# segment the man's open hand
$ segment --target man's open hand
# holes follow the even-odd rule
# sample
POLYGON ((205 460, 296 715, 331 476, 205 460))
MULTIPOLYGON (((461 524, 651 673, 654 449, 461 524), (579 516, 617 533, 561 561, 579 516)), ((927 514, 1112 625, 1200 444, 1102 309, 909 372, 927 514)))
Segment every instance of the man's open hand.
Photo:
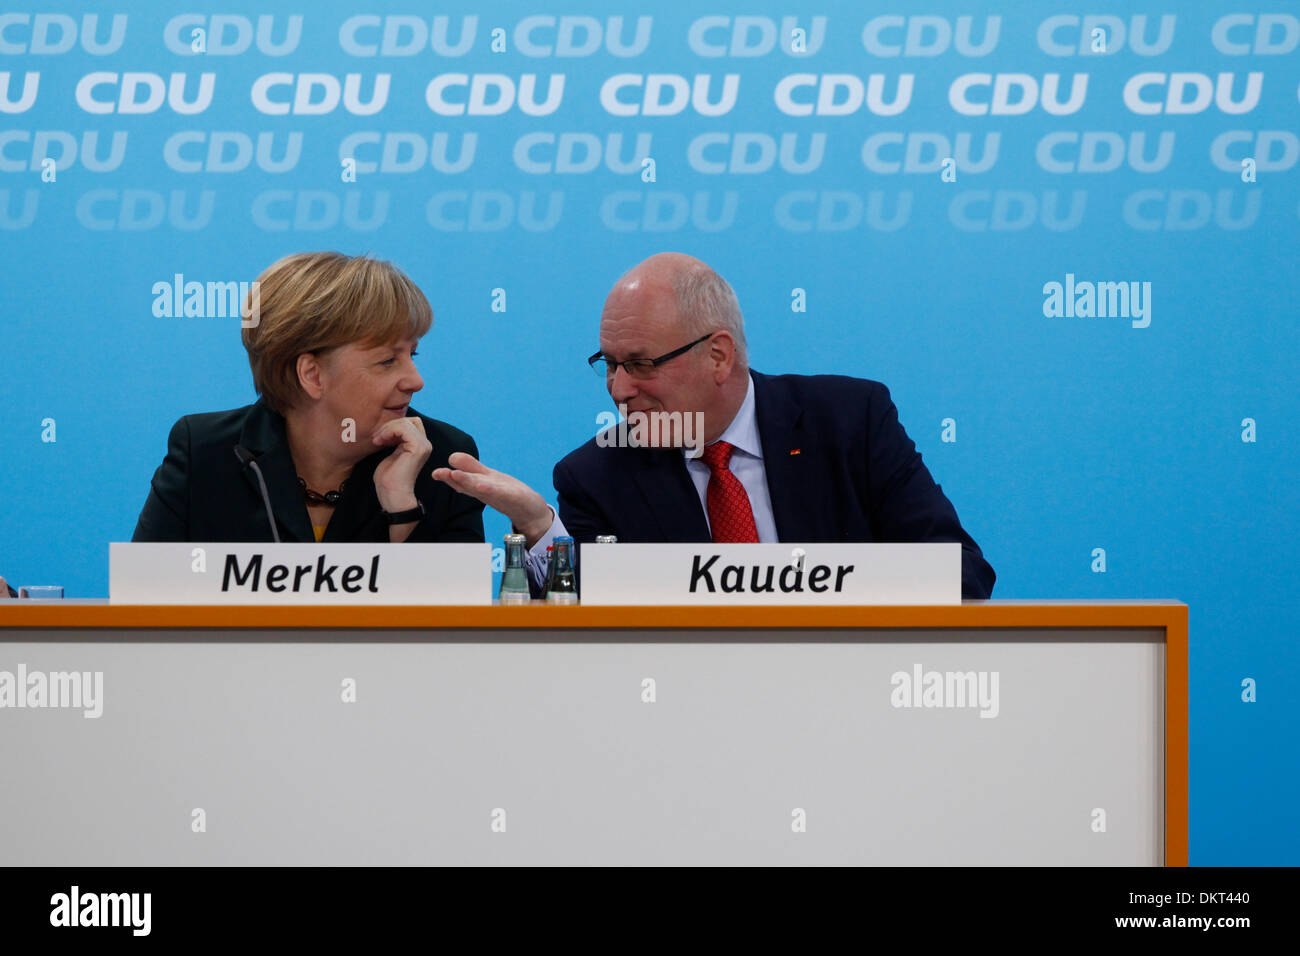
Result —
POLYGON ((548 530, 554 518, 553 511, 540 495, 523 482, 505 473, 489 468, 468 453, 456 452, 449 457, 449 467, 434 469, 432 477, 449 485, 457 491, 475 498, 508 517, 517 531, 525 535, 528 547, 532 547, 548 530))

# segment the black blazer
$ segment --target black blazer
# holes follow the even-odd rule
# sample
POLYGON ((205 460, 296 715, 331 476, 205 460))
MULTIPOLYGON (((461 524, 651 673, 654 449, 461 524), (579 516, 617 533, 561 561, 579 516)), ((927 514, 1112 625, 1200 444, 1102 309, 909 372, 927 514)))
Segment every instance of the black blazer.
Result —
MULTIPOLYGON (((254 471, 237 458, 236 445, 247 449, 262 471, 281 541, 315 543, 310 518, 289 450, 283 417, 261 401, 235 410, 184 416, 171 428, 166 456, 154 475, 132 541, 264 542, 274 540, 254 471)), ((415 493, 428 512, 406 539, 412 542, 483 542, 482 503, 432 479, 431 471, 446 465, 449 454, 461 450, 477 456, 477 448, 471 436, 445 423, 420 415, 434 450, 415 483, 415 493)), ((377 465, 395 449, 384 448, 356 464, 324 533, 323 542, 388 542, 389 534, 372 480, 377 465)))
MULTIPOLYGON (((975 542, 961 526, 953 506, 936 483, 902 427, 886 386, 878 382, 841 376, 764 375, 753 371, 756 417, 778 539, 793 542, 960 542, 962 546, 962 594, 967 599, 990 598, 996 575, 975 542)), ((600 534, 616 534, 620 543, 710 542, 706 516, 679 449, 599 447, 593 438, 559 462, 553 471, 561 521, 578 542, 589 542, 600 534)))

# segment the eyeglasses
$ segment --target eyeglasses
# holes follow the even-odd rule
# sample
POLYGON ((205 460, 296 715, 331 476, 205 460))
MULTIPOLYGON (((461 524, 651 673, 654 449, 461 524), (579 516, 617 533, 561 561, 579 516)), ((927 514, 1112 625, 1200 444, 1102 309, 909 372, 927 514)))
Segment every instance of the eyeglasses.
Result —
POLYGON ((659 365, 685 353, 699 344, 711 338, 717 332, 710 332, 686 345, 656 358, 640 358, 617 362, 598 352, 592 355, 587 361, 590 367, 599 375, 609 377, 615 374, 617 367, 622 366, 629 376, 638 379, 645 379, 651 377, 659 365))

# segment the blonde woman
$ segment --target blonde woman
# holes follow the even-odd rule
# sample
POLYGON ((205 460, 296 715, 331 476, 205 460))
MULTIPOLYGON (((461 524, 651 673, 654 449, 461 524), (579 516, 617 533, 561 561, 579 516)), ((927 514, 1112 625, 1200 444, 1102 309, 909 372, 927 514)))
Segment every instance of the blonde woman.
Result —
POLYGON ((414 362, 417 344, 432 326, 432 307, 414 283, 393 264, 373 259, 321 252, 291 255, 270 266, 259 278, 259 322, 241 331, 259 400, 240 409, 184 416, 171 428, 166 456, 155 473, 132 539, 136 541, 434 542, 483 540, 482 504, 430 475, 458 451, 477 457, 476 444, 466 432, 415 411, 410 404, 424 384, 414 362))

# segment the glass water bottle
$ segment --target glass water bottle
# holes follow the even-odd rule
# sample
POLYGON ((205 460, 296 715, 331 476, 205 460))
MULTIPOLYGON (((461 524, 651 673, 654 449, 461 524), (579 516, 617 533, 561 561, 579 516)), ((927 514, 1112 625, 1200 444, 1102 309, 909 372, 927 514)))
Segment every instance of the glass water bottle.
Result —
POLYGON ((576 580, 572 558, 574 543, 572 536, 561 536, 554 539, 554 549, 551 560, 552 574, 546 594, 547 604, 577 604, 576 580))
POLYGON ((503 605, 511 605, 528 604, 530 600, 530 591, 524 559, 525 536, 521 534, 507 534, 504 539, 505 547, 505 566, 502 576, 498 602, 503 605))

